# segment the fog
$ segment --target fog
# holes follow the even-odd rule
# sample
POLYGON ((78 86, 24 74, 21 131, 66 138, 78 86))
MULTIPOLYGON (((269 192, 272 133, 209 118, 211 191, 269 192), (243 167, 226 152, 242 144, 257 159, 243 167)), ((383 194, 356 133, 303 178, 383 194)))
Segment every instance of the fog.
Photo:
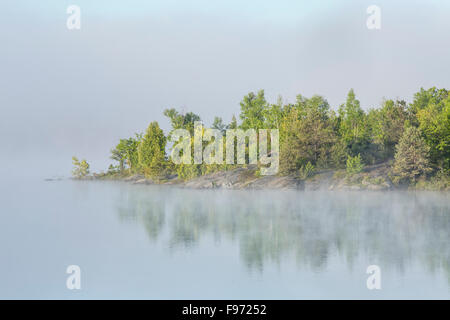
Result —
POLYGON ((226 190, 192 190, 160 185, 147 186, 116 182, 62 180, 49 182, 22 183, 14 181, 9 185, 0 184, 2 203, 0 230, 0 298, 55 299, 286 299, 448 299, 450 295, 450 253, 448 242, 450 235, 449 197, 445 193, 369 192, 321 192, 226 190), (68 290, 65 285, 67 278, 66 269, 68 265, 78 265, 82 271, 81 290, 68 290), (379 265, 382 275, 382 290, 367 290, 368 265, 379 265))
POLYGON ((199 113, 207 126, 217 114, 229 122, 233 114, 239 115, 239 101, 250 91, 265 89, 268 100, 274 102, 279 94, 287 101, 293 101, 298 93, 308 96, 318 94, 324 95, 335 109, 343 102, 349 89, 353 87, 364 109, 379 106, 384 97, 410 100, 419 87, 450 87, 449 64, 450 4, 446 1, 376 1, 381 10, 381 30, 368 30, 366 26, 366 9, 373 1, 244 1, 181 1, 95 0, 59 1, 3 0, 0 4, 0 141, 2 153, 1 174, 33 176, 70 175, 72 154, 87 159, 95 170, 105 169, 109 163, 109 150, 119 139, 144 130, 150 121, 157 120, 167 132, 169 124, 161 112, 167 107, 199 113), (81 30, 66 29, 66 7, 76 3, 81 9, 81 30))

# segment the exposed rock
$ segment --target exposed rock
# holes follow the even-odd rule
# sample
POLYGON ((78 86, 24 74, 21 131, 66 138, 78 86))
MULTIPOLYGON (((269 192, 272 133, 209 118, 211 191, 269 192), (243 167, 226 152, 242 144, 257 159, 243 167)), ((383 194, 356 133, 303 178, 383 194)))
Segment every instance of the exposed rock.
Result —
POLYGON ((304 189, 304 185, 303 181, 293 177, 289 176, 282 176, 284 177, 276 176, 267 176, 260 178, 249 183, 245 187, 249 188, 258 189, 304 189))
POLYGON ((318 190, 345 190, 349 191, 366 190, 371 190, 375 191, 391 189, 393 187, 388 176, 389 167, 387 164, 366 167, 361 173, 350 176, 346 175, 345 171, 341 171, 325 170, 316 172, 311 178, 304 180, 294 176, 279 176, 275 175, 267 176, 258 176, 256 166, 252 165, 247 166, 246 168, 242 167, 227 171, 221 171, 202 176, 186 181, 180 180, 176 174, 159 178, 156 182, 150 179, 146 179, 143 175, 135 175, 128 177, 122 180, 138 184, 146 185, 157 184, 178 185, 185 188, 206 189, 290 189, 311 191, 318 190))
POLYGON ((189 188, 204 189, 215 189, 219 188, 228 189, 299 189, 302 185, 301 181, 293 177, 286 176, 282 177, 276 176, 263 176, 259 177, 255 175, 255 168, 238 168, 233 170, 218 172, 196 178, 184 183, 184 186, 189 188))
POLYGON ((147 185, 154 184, 153 180, 149 179, 147 179, 143 178, 145 179, 140 179, 133 182, 133 184, 142 184, 147 185))
POLYGON ((317 173, 311 178, 304 181, 304 190, 308 191, 325 190, 330 189, 330 185, 332 185, 333 172, 330 170, 325 170, 327 171, 322 171, 317 173))
POLYGON ((378 191, 382 190, 386 190, 387 189, 386 186, 382 185, 370 185, 366 188, 369 190, 378 191))
POLYGON ((387 176, 386 165, 376 165, 378 166, 368 167, 362 173, 349 177, 344 174, 339 178, 334 178, 334 171, 330 170, 325 170, 318 172, 312 177, 306 180, 302 180, 293 176, 256 176, 256 166, 245 168, 238 168, 233 170, 217 172, 199 177, 186 182, 180 182, 183 187, 201 189, 215 189, 219 188, 226 189, 291 189, 311 191, 318 190, 345 190, 349 191, 366 190, 385 190, 392 187, 387 176))
POLYGON ((132 182, 136 182, 140 180, 144 179, 146 178, 142 175, 132 175, 132 176, 125 178, 124 177, 124 181, 132 182))

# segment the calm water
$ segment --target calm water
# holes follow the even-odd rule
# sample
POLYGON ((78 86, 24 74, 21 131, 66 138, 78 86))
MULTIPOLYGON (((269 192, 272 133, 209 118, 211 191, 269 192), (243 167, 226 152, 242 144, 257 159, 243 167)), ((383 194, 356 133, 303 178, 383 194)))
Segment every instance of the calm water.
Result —
POLYGON ((450 196, 442 193, 311 193, 284 191, 211 191, 185 190, 168 187, 139 186, 116 182, 33 181, 1 183, 0 250, 0 298, 56 298, 67 299, 90 298, 155 298, 159 299, 200 298, 246 299, 363 298, 450 298, 450 196), (66 267, 74 264, 81 267, 81 291, 66 289, 66 267), (366 267, 374 264, 381 267, 381 290, 368 290, 366 286, 366 267))

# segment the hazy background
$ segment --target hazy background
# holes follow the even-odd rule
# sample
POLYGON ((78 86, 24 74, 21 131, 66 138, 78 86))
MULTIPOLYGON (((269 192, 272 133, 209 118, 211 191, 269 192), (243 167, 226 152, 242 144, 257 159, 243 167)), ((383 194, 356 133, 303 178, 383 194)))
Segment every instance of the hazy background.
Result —
POLYGON ((157 120, 166 131, 170 125, 162 113, 165 108, 172 107, 200 114, 208 126, 216 114, 229 122, 233 113, 238 115, 240 99, 250 91, 265 89, 269 100, 274 102, 280 93, 286 101, 293 101, 298 93, 308 96, 318 93, 325 96, 334 108, 343 102, 349 89, 353 88, 365 109, 378 106, 384 97, 410 100, 418 88, 435 86, 450 88, 450 2, 434 0, 409 1, 352 1, 348 0, 294 1, 243 1, 233 0, 221 1, 199 0, 194 1, 84 0, 1 0, 0 5, 0 128, 1 161, 0 172, 4 175, 45 177, 59 174, 70 175, 72 155, 88 159, 93 170, 107 169, 109 150, 118 140, 144 130, 150 121, 157 120), (81 30, 70 31, 66 27, 66 9, 71 3, 81 7, 81 30), (381 30, 367 30, 367 7, 373 3, 381 7, 381 30))

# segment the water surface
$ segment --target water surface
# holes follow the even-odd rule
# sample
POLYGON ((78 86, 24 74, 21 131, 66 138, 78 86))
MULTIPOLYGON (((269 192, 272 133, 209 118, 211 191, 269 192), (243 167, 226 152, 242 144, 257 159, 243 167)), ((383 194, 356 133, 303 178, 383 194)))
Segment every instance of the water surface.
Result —
POLYGON ((21 181, 1 183, 0 250, 0 298, 75 299, 83 298, 192 299, 331 299, 450 298, 450 198, 446 193, 376 192, 361 192, 345 193, 329 192, 190 190, 164 186, 139 186, 119 182, 21 181), (81 269, 81 290, 67 290, 66 285, 66 267, 77 264, 81 269), (366 269, 370 264, 381 267, 382 290, 368 290, 366 269))

